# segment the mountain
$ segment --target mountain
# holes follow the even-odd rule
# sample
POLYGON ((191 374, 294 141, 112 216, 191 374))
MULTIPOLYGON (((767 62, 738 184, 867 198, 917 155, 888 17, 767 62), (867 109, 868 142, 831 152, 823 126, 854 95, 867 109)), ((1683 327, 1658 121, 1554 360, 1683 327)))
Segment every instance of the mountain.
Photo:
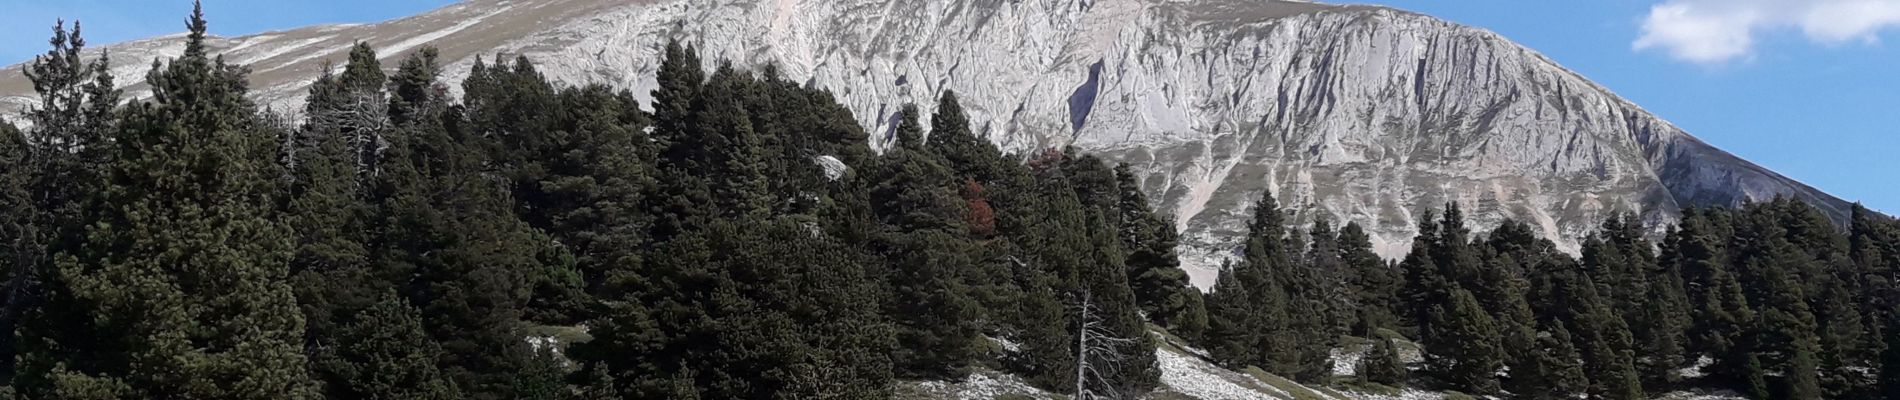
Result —
MULTIPOLYGON (((254 96, 277 110, 295 110, 325 60, 341 61, 354 41, 368 41, 391 60, 427 44, 440 48, 455 82, 480 58, 527 56, 549 77, 571 84, 604 83, 648 94, 664 43, 675 39, 696 46, 709 64, 727 61, 746 67, 775 66, 775 73, 832 91, 883 144, 903 103, 917 103, 928 116, 941 90, 957 91, 977 130, 1010 151, 1071 146, 1132 165, 1161 209, 1174 216, 1184 236, 1183 256, 1197 284, 1205 288, 1244 230, 1245 207, 1263 190, 1273 190, 1303 224, 1319 216, 1366 225, 1382 255, 1402 256, 1423 211, 1458 201, 1476 226, 1488 228, 1508 217, 1529 222, 1569 250, 1611 212, 1634 212, 1650 223, 1671 222, 1682 205, 1733 204, 1784 196, 1802 199, 1842 222, 1848 203, 1717 149, 1545 57, 1491 32, 1390 8, 1260 0, 471 0, 412 17, 369 25, 328 25, 214 40, 211 47, 231 62, 251 65, 254 96)), ((107 46, 121 84, 138 83, 153 59, 178 56, 183 36, 173 35, 107 46)), ((0 72, 0 103, 8 115, 33 102, 31 87, 16 65, 0 72)))

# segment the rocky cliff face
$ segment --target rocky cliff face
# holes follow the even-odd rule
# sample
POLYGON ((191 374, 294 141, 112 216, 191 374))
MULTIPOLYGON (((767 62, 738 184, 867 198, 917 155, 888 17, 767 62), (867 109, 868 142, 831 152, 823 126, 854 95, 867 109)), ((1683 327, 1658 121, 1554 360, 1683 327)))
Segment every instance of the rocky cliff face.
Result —
MULTIPOLYGON (((1183 258, 1203 288, 1244 230, 1243 216, 1261 191, 1271 191, 1305 223, 1319 217, 1364 224, 1385 256, 1403 255, 1423 211, 1458 201, 1482 230, 1508 218, 1526 221, 1570 249, 1608 213, 1633 212, 1654 223, 1670 222, 1681 205, 1738 203, 1781 196, 1801 198, 1842 219, 1847 203, 1712 147, 1541 55, 1487 31, 1388 8, 1258 0, 512 0, 472 0, 418 16, 378 24, 322 26, 218 40, 213 45, 233 62, 252 65, 255 96, 279 110, 296 110, 323 60, 341 61, 353 41, 368 41, 392 60, 425 44, 441 48, 456 81, 478 57, 528 55, 549 77, 572 84, 601 83, 630 88, 643 95, 652 87, 660 48, 671 38, 697 46, 710 64, 725 60, 741 66, 776 65, 780 75, 833 91, 881 143, 902 104, 917 103, 928 116, 940 91, 957 90, 979 132, 1012 152, 1069 145, 1132 165, 1161 210, 1174 217, 1187 238, 1183 258)), ((121 82, 137 82, 153 59, 175 56, 181 37, 169 36, 109 46, 121 82)), ((17 66, 0 71, 0 99, 9 115, 31 101, 31 90, 17 66)))

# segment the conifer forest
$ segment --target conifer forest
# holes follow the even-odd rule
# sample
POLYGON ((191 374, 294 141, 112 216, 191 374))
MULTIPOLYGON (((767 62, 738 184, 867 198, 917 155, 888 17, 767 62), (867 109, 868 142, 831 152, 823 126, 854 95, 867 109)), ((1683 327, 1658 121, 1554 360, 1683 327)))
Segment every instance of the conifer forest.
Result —
POLYGON ((20 118, 0 124, 0 379, 6 399, 902 399, 899 382, 963 380, 974 371, 1000 371, 1071 399, 1147 399, 1162 379, 1157 347, 1193 348, 1216 366, 1262 372, 1312 386, 1417 388, 1504 399, 1643 399, 1682 388, 1714 388, 1757 399, 1900 399, 1900 221, 1860 207, 1845 226, 1796 199, 1685 209, 1681 221, 1658 227, 1627 215, 1608 218, 1572 256, 1518 220, 1476 234, 1456 202, 1425 211, 1408 255, 1391 261, 1376 254, 1363 226, 1295 216, 1266 190, 1251 208, 1246 239, 1208 290, 1191 286, 1177 254, 1178 224, 1151 204, 1136 173, 1071 147, 1008 154, 974 131, 955 92, 941 92, 934 116, 906 106, 891 132, 867 132, 830 93, 785 79, 775 68, 742 69, 678 43, 668 46, 648 105, 627 89, 553 84, 526 58, 493 58, 474 65, 462 82, 447 82, 436 50, 421 47, 384 66, 376 49, 361 43, 314 82, 303 109, 272 109, 248 99, 247 67, 227 63, 203 44, 208 22, 194 11, 182 55, 153 63, 145 78, 150 97, 127 97, 75 24, 54 28, 49 49, 26 68, 39 101, 20 118), (1336 373, 1347 343, 1364 344, 1349 374, 1336 373))

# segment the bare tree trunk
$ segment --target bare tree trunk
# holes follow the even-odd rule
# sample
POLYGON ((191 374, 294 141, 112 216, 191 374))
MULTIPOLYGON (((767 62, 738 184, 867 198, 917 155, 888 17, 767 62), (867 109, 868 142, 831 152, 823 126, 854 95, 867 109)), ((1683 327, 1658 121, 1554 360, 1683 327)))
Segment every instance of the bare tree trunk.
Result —
POLYGON ((1092 292, 1085 290, 1081 293, 1078 324, 1076 366, 1076 391, 1075 400, 1116 399, 1123 397, 1112 380, 1119 372, 1124 357, 1119 351, 1119 347, 1132 343, 1134 339, 1118 337, 1106 327, 1097 307, 1092 301, 1092 292))

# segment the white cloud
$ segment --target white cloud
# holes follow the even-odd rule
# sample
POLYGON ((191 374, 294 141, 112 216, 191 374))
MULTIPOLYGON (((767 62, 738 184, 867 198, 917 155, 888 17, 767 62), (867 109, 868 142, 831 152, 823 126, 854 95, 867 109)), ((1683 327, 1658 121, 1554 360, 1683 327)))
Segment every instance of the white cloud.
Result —
POLYGON ((1659 49, 1680 60, 1708 64, 1719 63, 1752 56, 1757 36, 1783 29, 1796 28, 1812 41, 1831 45, 1857 41, 1874 42, 1880 29, 1900 26, 1900 0, 1668 0, 1652 7, 1642 26, 1641 36, 1632 45, 1637 50, 1659 49))

